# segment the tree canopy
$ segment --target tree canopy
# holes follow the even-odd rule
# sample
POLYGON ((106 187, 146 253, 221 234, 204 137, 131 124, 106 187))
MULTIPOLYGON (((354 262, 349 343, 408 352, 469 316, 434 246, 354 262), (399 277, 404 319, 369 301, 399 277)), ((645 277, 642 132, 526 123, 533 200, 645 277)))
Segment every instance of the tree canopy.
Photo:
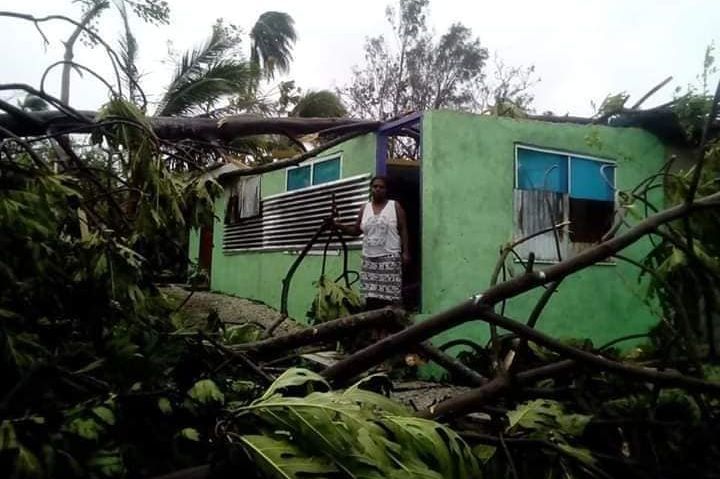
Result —
POLYGON ((428 26, 429 0, 399 0, 397 7, 387 7, 386 18, 392 28, 394 38, 390 41, 382 35, 367 39, 365 46, 365 65, 354 69, 352 82, 339 90, 351 111, 356 116, 386 119, 408 111, 445 108, 493 113, 507 113, 512 103, 514 113, 527 110, 532 100, 528 90, 532 83, 533 68, 508 67, 496 58, 493 74, 489 79, 486 74, 489 52, 472 30, 461 23, 453 23, 445 33, 437 37, 428 26))

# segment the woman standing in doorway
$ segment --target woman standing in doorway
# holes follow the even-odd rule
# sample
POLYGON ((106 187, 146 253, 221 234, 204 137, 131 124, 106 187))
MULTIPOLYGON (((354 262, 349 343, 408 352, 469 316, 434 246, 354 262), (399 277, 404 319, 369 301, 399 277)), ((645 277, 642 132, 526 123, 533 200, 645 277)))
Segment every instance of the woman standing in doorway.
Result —
POLYGON ((355 224, 347 225, 335 223, 344 233, 354 236, 363 234, 361 279, 362 291, 366 304, 366 309, 377 309, 388 305, 401 303, 402 281, 402 266, 409 263, 407 223, 405 212, 399 203, 387 198, 387 179, 383 176, 376 176, 370 181, 371 199, 359 211, 355 224))

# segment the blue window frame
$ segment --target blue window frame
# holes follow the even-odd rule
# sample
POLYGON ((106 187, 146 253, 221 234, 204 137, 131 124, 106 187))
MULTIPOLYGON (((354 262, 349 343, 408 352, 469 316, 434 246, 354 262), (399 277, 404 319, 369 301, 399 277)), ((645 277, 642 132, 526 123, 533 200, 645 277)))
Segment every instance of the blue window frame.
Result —
MULTIPOLYGON (((615 211, 614 199, 616 176, 616 164, 612 161, 564 152, 520 145, 516 145, 515 171, 515 206, 516 234, 520 237, 526 237, 538 231, 549 228, 562 221, 570 224, 566 227, 569 235, 564 236, 573 246, 566 244, 560 248, 565 256, 575 254, 587 245, 598 242, 611 227, 615 211)), ((540 259, 555 260, 558 252, 557 238, 550 234, 543 234, 525 244, 526 253, 532 251, 540 259)))
POLYGON ((287 169, 286 184, 286 191, 291 191, 335 181, 341 178, 341 156, 335 156, 330 158, 316 160, 311 163, 296 167, 287 169))
POLYGON ((604 201, 614 201, 616 163, 610 161, 563 153, 518 146, 516 150, 516 188, 522 190, 534 190, 551 191, 559 193, 569 193, 569 198, 604 201))

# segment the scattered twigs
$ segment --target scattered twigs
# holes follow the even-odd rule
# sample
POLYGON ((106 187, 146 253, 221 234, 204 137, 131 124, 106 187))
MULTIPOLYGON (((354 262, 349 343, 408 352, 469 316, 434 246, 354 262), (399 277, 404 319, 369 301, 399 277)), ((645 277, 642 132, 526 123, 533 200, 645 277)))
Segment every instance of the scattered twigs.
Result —
MULTIPOLYGON (((459 434, 465 439, 471 441, 498 447, 505 444, 505 448, 510 447, 516 447, 520 449, 546 449, 554 452, 586 469, 599 477, 611 479, 611 476, 595 465, 581 460, 577 456, 553 443, 542 439, 522 438, 509 438, 501 435, 495 436, 474 431, 464 431, 459 434)), ((603 458, 629 465, 638 466, 633 462, 623 458, 603 455, 603 458)))
POLYGON ((498 435, 499 437, 499 442, 502 448, 507 459, 508 465, 512 475, 513 479, 520 479, 517 470, 512 454, 509 449, 506 442, 504 436, 504 434, 501 430, 498 435))
POLYGON ((218 342, 205 334, 201 334, 202 340, 209 342, 214 347, 229 357, 236 360, 241 363, 258 377, 263 380, 266 384, 271 384, 275 379, 264 371, 256 364, 252 361, 242 352, 234 350, 218 342))
POLYGON ((12 131, 8 130, 1 126, 0 127, 0 133, 10 139, 24 149, 36 165, 42 170, 46 171, 50 171, 49 167, 41 157, 34 151, 32 147, 29 143, 13 133, 12 131))

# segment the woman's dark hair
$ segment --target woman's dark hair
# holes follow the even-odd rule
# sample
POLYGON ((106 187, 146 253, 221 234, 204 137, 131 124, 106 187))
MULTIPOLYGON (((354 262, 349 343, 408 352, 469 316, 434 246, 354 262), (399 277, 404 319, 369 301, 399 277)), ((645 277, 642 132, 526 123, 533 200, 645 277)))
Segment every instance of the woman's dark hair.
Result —
POLYGON ((386 187, 388 186, 388 180, 386 176, 384 175, 376 175, 371 179, 370 183, 371 187, 375 181, 379 180, 383 181, 386 187))

